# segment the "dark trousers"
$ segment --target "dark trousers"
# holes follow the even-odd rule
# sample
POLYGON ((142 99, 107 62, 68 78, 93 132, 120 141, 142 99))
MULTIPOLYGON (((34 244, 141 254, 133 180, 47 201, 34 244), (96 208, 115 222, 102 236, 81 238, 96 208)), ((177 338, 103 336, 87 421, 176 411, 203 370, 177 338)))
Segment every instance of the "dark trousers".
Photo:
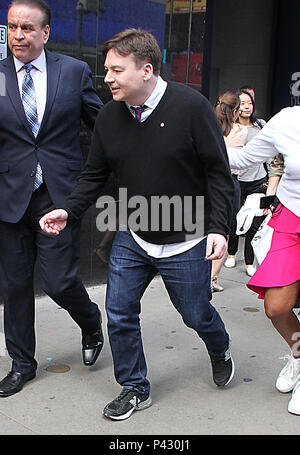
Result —
POLYGON ((109 265, 106 304, 108 320, 108 332, 113 356, 115 376, 118 383, 123 387, 145 393, 149 391, 150 385, 147 379, 147 367, 143 350, 139 315, 141 311, 141 298, 149 284, 156 274, 160 273, 174 307, 181 315, 184 323, 195 331, 204 342, 210 355, 221 356, 229 347, 229 338, 222 320, 214 306, 210 304, 211 294, 210 282, 211 268, 211 262, 206 260, 206 240, 202 241, 190 250, 172 257, 158 258, 151 257, 138 245, 128 231, 120 231, 116 235, 111 252, 109 265))
POLYGON ((231 221, 230 226, 230 236, 233 237, 237 237, 236 233, 237 225, 236 216, 241 207, 241 194, 240 185, 236 175, 232 175, 234 186, 234 187, 233 208, 231 221))
POLYGON ((43 290, 59 305, 66 310, 84 332, 92 332, 96 330, 101 316, 98 306, 91 301, 81 281, 77 275, 79 264, 79 226, 67 227, 57 236, 51 236, 44 233, 39 226, 39 220, 41 216, 54 208, 46 187, 42 185, 33 195, 26 213, 18 223, 12 223, 0 222, 0 268, 3 274, 2 287, 4 302, 4 326, 7 350, 13 362, 12 369, 24 373, 34 371, 37 367, 37 363, 34 358, 35 348, 35 336, 34 323, 35 317, 34 300, 34 268, 36 259, 38 256, 43 290))

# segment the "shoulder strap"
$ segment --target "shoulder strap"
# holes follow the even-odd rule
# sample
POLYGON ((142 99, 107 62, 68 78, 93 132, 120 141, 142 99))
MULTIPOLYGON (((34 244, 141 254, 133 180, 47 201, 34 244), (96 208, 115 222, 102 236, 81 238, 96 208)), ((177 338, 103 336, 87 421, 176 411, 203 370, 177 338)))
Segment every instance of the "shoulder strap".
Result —
POLYGON ((261 128, 262 129, 264 125, 262 121, 259 119, 257 119, 255 123, 260 127, 258 128, 261 128))

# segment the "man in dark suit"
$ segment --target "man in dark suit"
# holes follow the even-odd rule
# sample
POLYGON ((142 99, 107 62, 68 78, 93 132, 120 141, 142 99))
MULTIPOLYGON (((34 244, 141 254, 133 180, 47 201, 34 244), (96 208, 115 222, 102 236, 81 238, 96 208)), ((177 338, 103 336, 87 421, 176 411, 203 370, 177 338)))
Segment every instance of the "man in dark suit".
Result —
POLYGON ((12 360, 12 370, 0 383, 0 397, 8 396, 20 391, 26 382, 35 377, 37 365, 35 358, 34 304, 33 276, 35 260, 39 259, 41 279, 44 291, 58 304, 68 312, 81 329, 83 360, 85 365, 92 365, 96 360, 103 346, 103 337, 101 327, 101 313, 97 305, 91 301, 77 274, 79 263, 79 224, 69 228, 57 239, 42 232, 38 223, 39 218, 51 208, 59 207, 70 192, 82 168, 82 156, 78 140, 81 118, 92 129, 98 112, 102 105, 93 87, 90 69, 86 63, 66 56, 51 53, 44 49, 49 37, 51 12, 43 0, 13 0, 8 10, 8 42, 12 55, 0 62, 0 70, 5 79, 5 96, 0 97, 0 265, 3 274, 4 324, 7 350, 12 360))

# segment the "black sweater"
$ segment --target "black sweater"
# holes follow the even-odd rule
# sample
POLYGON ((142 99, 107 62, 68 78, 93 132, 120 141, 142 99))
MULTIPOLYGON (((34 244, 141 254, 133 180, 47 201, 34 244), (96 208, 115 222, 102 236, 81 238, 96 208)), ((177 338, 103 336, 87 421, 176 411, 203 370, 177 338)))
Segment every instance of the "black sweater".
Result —
MULTIPOLYGON (((152 114, 143 123, 138 123, 127 108, 124 102, 109 101, 99 112, 95 125, 91 148, 84 171, 80 176, 74 189, 63 207, 69 214, 69 223, 79 219, 87 208, 97 200, 109 175, 113 170, 120 188, 127 188, 128 199, 135 195, 144 196, 149 202, 151 196, 191 196, 195 197, 201 195, 205 196, 205 233, 218 233, 225 236, 229 230, 233 192, 233 185, 225 145, 219 124, 207 99, 198 92, 182 84, 169 82, 164 95, 152 114)), ((174 230, 172 221, 169 231, 140 231, 136 233, 145 240, 153 243, 164 244, 184 241, 186 232, 174 230)))

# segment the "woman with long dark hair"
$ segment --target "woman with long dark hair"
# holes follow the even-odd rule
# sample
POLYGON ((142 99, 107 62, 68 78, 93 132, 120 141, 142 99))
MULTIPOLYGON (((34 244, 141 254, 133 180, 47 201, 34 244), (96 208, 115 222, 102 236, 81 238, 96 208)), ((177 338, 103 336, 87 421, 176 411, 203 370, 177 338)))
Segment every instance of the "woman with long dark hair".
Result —
MULTIPOLYGON (((219 95, 215 103, 214 110, 220 124, 226 145, 235 148, 241 148, 246 142, 248 133, 246 128, 241 125, 236 123, 239 114, 240 100, 238 93, 234 91, 227 91, 219 95)), ((236 215, 240 207, 240 187, 237 179, 238 171, 231 170, 234 183, 234 192, 233 211, 230 234, 235 233, 236 229, 236 215)), ((219 292, 223 291, 223 287, 218 282, 218 276, 224 261, 225 255, 224 258, 212 261, 212 275, 211 288, 213 292, 219 292)))
MULTIPOLYGON (((240 185, 241 195, 241 205, 243 205, 246 199, 250 194, 257 193, 265 193, 267 186, 267 172, 263 163, 259 163, 248 169, 240 170, 238 176, 238 180, 240 185)), ((261 130, 265 123, 263 120, 258 120, 255 115, 255 103, 251 93, 245 90, 241 90, 240 95, 240 107, 237 122, 247 128, 248 134, 247 143, 261 130)), ((254 259, 254 254, 251 242, 264 217, 254 217, 251 225, 249 229, 245 234, 244 253, 244 258, 246 267, 246 271, 249 276, 253 276, 255 272, 254 259)), ((229 237, 228 248, 228 257, 224 265, 229 268, 235 267, 235 256, 238 250, 239 237, 235 232, 229 237)))

